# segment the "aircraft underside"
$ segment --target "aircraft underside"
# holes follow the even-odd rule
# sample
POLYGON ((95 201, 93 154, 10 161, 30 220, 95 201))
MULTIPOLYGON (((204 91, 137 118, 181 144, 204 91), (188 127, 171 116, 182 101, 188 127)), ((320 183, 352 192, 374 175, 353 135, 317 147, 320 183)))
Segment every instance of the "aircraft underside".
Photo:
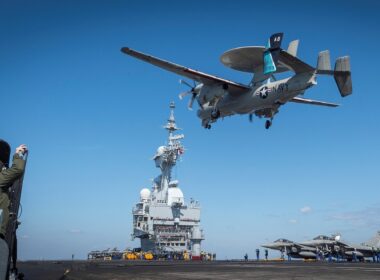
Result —
POLYGON ((218 119, 238 114, 249 114, 249 120, 252 121, 254 115, 260 118, 266 118, 265 128, 269 128, 271 125, 274 117, 279 111, 279 107, 300 94, 304 92, 304 90, 300 90, 293 92, 282 92, 263 95, 261 89, 259 87, 239 98, 234 99, 230 98, 226 100, 221 99, 216 106, 205 106, 198 111, 198 117, 200 117, 202 121, 202 126, 208 129, 211 129, 211 123, 215 123, 218 119))

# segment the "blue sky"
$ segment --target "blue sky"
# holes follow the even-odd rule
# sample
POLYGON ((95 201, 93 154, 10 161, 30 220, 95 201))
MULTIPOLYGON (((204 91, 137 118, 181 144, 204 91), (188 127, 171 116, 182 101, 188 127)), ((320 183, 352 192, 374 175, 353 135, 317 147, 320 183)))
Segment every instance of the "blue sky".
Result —
POLYGON ((344 239, 360 242, 370 238, 380 228, 379 151, 378 81, 379 11, 380 4, 375 1, 321 1, 315 3, 292 1, 271 1, 270 10, 265 2, 242 1, 40 1, 1 1, 0 6, 0 88, 2 115, 0 135, 14 147, 24 142, 31 148, 22 197, 22 223, 20 231, 20 259, 63 259, 72 257, 84 258, 89 250, 116 247, 122 248, 138 246, 138 242, 129 241, 132 228, 131 209, 138 200, 141 187, 150 187, 150 180, 159 173, 150 159, 158 146, 164 144, 167 134, 162 128, 169 114, 168 103, 173 100, 177 103, 176 117, 186 136, 184 143, 187 149, 182 161, 175 170, 187 200, 193 197, 202 203, 202 222, 206 237, 203 246, 205 250, 215 252, 219 258, 241 258, 247 251, 251 256, 260 244, 282 237, 294 240, 303 240, 321 234, 342 233, 344 239), (341 107, 335 109, 293 104, 283 106, 269 131, 264 129, 264 121, 256 119, 250 124, 247 116, 237 116, 218 123, 210 130, 204 130, 194 112, 186 110, 187 101, 178 101, 178 93, 187 89, 178 83, 180 77, 122 54, 119 48, 126 46, 199 70, 243 83, 250 82, 250 75, 226 68, 219 62, 220 55, 230 48, 249 45, 264 45, 268 37, 274 32, 285 32, 284 45, 294 39, 300 39, 299 57, 312 65, 316 64, 318 52, 329 48, 333 61, 339 56, 351 55, 354 94, 342 100, 332 77, 319 77, 319 85, 307 92, 306 97, 340 103, 341 107))

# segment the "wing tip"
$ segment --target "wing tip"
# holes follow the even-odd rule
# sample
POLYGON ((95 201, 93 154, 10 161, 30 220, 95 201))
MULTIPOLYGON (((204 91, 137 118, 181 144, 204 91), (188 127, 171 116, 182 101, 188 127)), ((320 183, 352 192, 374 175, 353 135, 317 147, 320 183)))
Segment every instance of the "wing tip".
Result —
POLYGON ((128 54, 130 53, 130 48, 126 47, 123 47, 119 50, 121 50, 121 52, 128 54))

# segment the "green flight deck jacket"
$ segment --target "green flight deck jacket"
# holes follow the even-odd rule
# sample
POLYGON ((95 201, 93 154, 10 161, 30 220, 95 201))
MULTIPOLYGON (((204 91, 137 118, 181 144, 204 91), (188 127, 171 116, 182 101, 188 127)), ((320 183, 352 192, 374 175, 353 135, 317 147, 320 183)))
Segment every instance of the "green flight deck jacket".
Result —
POLYGON ((10 204, 8 193, 9 189, 16 180, 21 177, 24 171, 25 167, 25 161, 22 157, 17 154, 13 156, 12 166, 8 169, 0 170, 0 208, 3 212, 2 214, 3 218, 0 230, 0 234, 5 235, 8 222, 9 218, 9 202, 10 204))

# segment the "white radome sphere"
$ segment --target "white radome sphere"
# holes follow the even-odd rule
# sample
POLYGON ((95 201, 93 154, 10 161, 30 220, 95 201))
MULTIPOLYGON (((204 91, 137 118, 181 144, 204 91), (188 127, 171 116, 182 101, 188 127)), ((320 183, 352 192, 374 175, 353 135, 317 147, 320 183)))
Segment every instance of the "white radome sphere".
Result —
POLYGON ((143 188, 140 192, 140 199, 141 201, 148 200, 150 196, 151 193, 149 189, 145 188, 143 188))
POLYGON ((158 147, 158 148, 156 152, 156 156, 161 156, 165 151, 165 146, 162 146, 158 147))

